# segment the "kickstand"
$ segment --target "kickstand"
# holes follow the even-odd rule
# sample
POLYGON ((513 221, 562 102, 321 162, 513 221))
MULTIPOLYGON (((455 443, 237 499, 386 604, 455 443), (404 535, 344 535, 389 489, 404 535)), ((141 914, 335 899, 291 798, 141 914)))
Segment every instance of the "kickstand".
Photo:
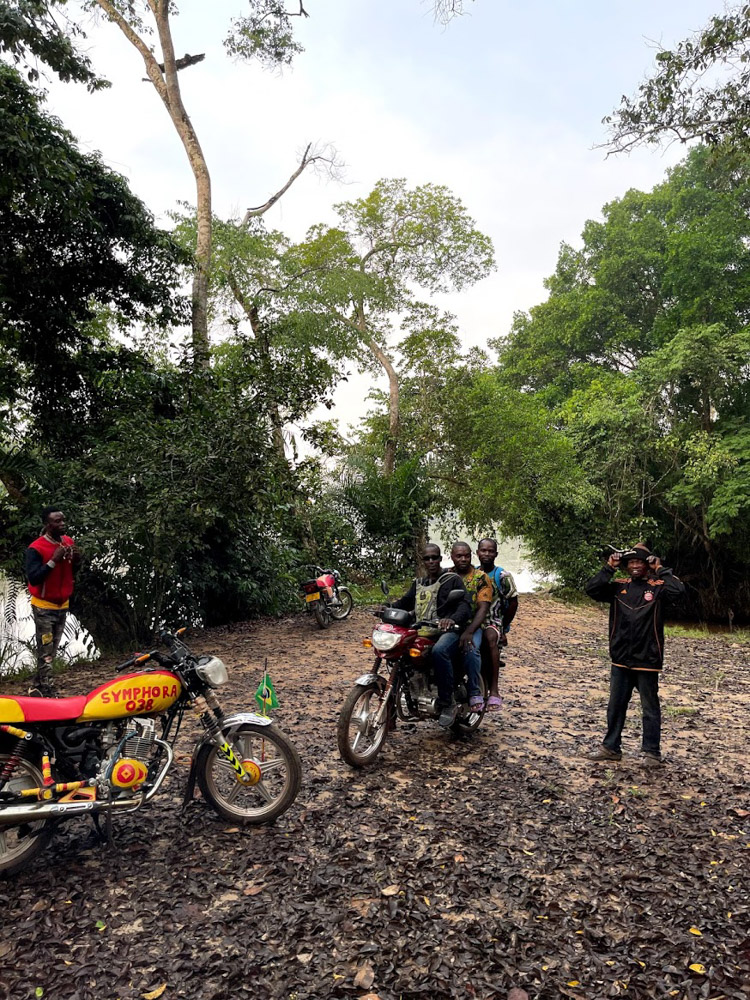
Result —
POLYGON ((114 846, 113 830, 111 813, 108 811, 105 818, 105 829, 102 830, 99 814, 94 814, 92 817, 94 827, 99 840, 102 844, 106 843, 110 847, 114 846))

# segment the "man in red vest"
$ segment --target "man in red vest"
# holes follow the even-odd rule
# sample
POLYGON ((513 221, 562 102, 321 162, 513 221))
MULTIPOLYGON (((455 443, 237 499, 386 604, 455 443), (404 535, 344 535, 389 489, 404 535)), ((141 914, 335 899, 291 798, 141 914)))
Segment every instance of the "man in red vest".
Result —
POLYGON ((37 670, 35 685, 29 692, 47 697, 56 697, 57 693, 52 679, 52 665, 62 637, 70 599, 74 588, 73 571, 80 561, 80 555, 72 538, 64 533, 65 521, 63 513, 56 507, 47 507, 42 510, 43 533, 27 548, 25 556, 25 571, 28 582, 32 608, 36 628, 37 650, 37 670))

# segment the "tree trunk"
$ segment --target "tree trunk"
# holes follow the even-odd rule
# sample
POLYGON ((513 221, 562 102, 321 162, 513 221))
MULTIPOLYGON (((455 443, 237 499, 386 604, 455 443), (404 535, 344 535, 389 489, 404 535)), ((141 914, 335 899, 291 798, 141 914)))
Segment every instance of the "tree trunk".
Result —
MULTIPOLYGON (((251 326, 259 353, 262 357, 268 358, 268 343, 260 324, 257 307, 254 302, 249 301, 243 292, 233 272, 228 269, 227 274, 228 282, 235 299, 242 309, 251 326)), ((268 401, 266 405, 266 411, 271 426, 274 448, 281 459, 286 461, 286 453, 283 432, 283 424, 278 406, 274 401, 268 401)))
POLYGON ((388 479, 395 469, 396 453, 400 431, 400 419, 399 382, 398 375, 391 360, 380 345, 368 334, 366 321, 363 308, 360 303, 357 313, 357 325, 363 340, 384 369, 388 377, 389 383, 389 429, 384 452, 383 474, 388 479))
POLYGON ((169 0, 147 0, 156 24, 163 57, 164 73, 146 43, 110 0, 95 0, 142 56, 148 76, 167 110, 186 151, 196 184, 197 216, 197 236, 192 291, 192 337, 195 363, 197 367, 207 367, 209 350, 207 301, 212 239, 211 190, 210 174, 199 141, 182 101, 169 19, 169 0))

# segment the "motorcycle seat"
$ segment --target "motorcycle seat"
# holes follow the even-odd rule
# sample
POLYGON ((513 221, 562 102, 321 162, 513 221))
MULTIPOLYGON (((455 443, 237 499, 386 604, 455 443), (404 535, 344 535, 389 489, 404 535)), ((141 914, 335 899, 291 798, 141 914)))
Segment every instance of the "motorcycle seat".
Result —
POLYGON ((31 723, 66 721, 75 720, 83 713, 86 702, 86 695, 62 698, 16 697, 4 696, 0 701, 0 723, 5 722, 5 715, 9 716, 7 721, 15 723, 23 721, 31 723), (22 719, 18 719, 18 708, 22 714, 22 719), (15 706, 15 710, 10 706, 15 706))

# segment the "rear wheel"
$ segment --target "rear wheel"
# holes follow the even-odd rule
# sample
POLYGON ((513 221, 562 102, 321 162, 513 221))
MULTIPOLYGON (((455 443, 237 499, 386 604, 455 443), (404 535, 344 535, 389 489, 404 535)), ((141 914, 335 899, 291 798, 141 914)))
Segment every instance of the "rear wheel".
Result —
POLYGON ((373 683, 368 685, 355 685, 349 693, 340 712, 337 730, 337 738, 339 751, 343 760, 353 767, 360 768, 374 761, 380 752, 387 736, 389 725, 389 711, 384 712, 379 723, 376 719, 382 704, 382 691, 379 685, 373 683))
POLYGON ((333 618, 337 620, 342 620, 348 617, 352 610, 354 605, 353 598, 349 590, 345 586, 338 589, 338 597, 340 605, 331 605, 330 609, 330 613, 333 618))
POLYGON ((200 750, 196 765, 197 780, 204 798, 224 819, 245 824, 259 824, 273 821, 292 805, 301 787, 301 763, 297 751, 285 735, 273 725, 263 725, 252 723, 242 723, 225 728, 222 735, 245 767, 257 780, 251 785, 239 780, 234 769, 215 744, 209 742, 200 750))
POLYGON ((318 625, 322 630, 328 627, 331 621, 330 613, 323 603, 322 599, 313 604, 313 615, 318 625))
MULTIPOLYGON (((0 826, 0 876, 10 875, 25 867, 44 850, 51 836, 53 823, 49 820, 12 826, 0 826)), ((10 779, 4 786, 3 791, 18 794, 22 789, 43 787, 43 775, 35 763, 22 758, 17 762, 10 779)), ((11 755, 0 752, 0 773, 11 755)))

